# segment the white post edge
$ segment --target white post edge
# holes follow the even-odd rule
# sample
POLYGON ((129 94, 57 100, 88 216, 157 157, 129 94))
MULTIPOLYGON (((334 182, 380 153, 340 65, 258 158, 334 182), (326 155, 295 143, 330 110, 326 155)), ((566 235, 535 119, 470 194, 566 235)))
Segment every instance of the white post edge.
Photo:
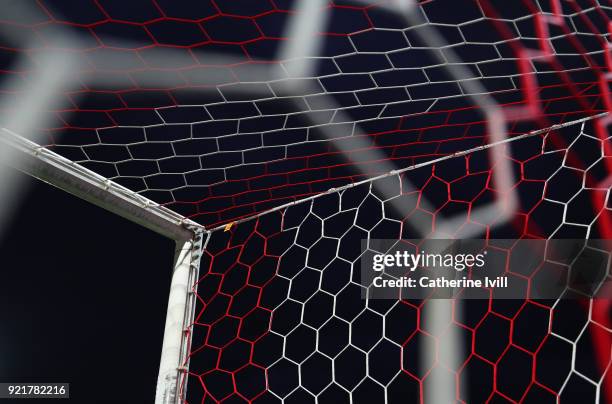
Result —
POLYGON ((174 271, 172 275, 163 342, 155 400, 155 404, 178 404, 184 401, 186 389, 186 376, 188 369, 189 354, 191 342, 190 327, 193 321, 195 312, 195 294, 193 288, 197 280, 201 255, 209 236, 207 232, 198 231, 193 239, 185 242, 177 240, 174 271))

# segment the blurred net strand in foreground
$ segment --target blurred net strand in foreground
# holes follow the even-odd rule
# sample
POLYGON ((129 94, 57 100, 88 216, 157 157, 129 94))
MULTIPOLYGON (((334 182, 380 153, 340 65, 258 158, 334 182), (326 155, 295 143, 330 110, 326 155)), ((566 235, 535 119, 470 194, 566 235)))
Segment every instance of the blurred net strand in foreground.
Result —
MULTIPOLYGON (((91 67, 84 67, 82 80, 95 90, 95 94, 122 98, 121 106, 102 111, 100 102, 86 104, 91 108, 61 109, 60 114, 79 111, 99 122, 94 135, 85 127, 68 123, 64 127, 74 131, 70 141, 54 128, 50 141, 59 153, 64 153, 149 197, 207 225, 225 222, 327 189, 333 186, 389 171, 387 162, 409 165, 408 159, 422 160, 464 149, 470 143, 487 143, 486 136, 503 136, 501 127, 478 135, 492 120, 482 118, 492 114, 477 107, 483 103, 445 110, 436 106, 444 100, 461 105, 461 97, 481 99, 514 90, 522 97, 511 96, 503 110, 510 122, 509 134, 528 132, 514 129, 524 119, 534 120, 542 128, 552 126, 546 119, 563 120, 579 111, 593 116, 598 96, 592 91, 597 85, 600 63, 594 60, 603 50, 596 51, 590 42, 586 50, 579 40, 593 38, 603 46, 595 26, 587 24, 592 15, 598 16, 606 7, 596 5, 582 9, 574 4, 561 7, 558 1, 535 3, 524 1, 520 3, 530 12, 514 20, 496 16, 495 7, 483 0, 479 17, 454 24, 427 23, 425 18, 408 29, 386 28, 377 30, 376 34, 398 34, 404 38, 404 46, 385 52, 372 51, 373 44, 365 41, 367 30, 356 35, 335 35, 339 39, 347 37, 352 50, 331 58, 299 52, 321 47, 322 34, 306 36, 304 47, 291 47, 290 40, 270 39, 281 44, 281 55, 292 55, 299 59, 284 63, 250 56, 246 61, 223 54, 205 53, 195 58, 216 66, 217 73, 224 71, 234 78, 205 87, 185 81, 184 89, 213 90, 203 98, 219 99, 208 104, 178 102, 178 95, 168 96, 176 102, 172 108, 157 107, 150 110, 157 116, 134 133, 137 125, 122 123, 118 116, 133 109, 134 117, 148 110, 143 107, 131 107, 127 99, 142 89, 152 91, 174 70, 159 68, 144 75, 142 68, 122 70, 132 52, 142 59, 150 46, 123 44, 115 37, 112 46, 105 45, 103 36, 96 37, 109 60, 119 57, 111 75, 91 60, 91 67), (377 91, 367 88, 349 91, 330 88, 344 77, 358 80, 366 76, 382 90, 401 88, 415 110, 411 114, 393 113, 406 99, 374 103, 365 101, 366 95, 377 91), (279 117, 284 123, 275 130, 261 130, 258 145, 237 154, 231 145, 242 140, 248 146, 253 138, 246 129, 256 116, 263 118, 279 117), (365 74, 350 71, 350 61, 361 55, 373 57, 379 55, 391 60, 390 68, 365 74), (488 23, 502 35, 488 46, 468 39, 480 35, 474 28, 488 23), (427 44, 437 29, 447 31, 455 25, 465 45, 448 42, 448 34, 434 46, 427 44), (345 124, 353 121, 377 127, 375 120, 388 121, 395 116, 403 118, 385 131, 357 131, 358 126, 345 124), (419 51, 424 60, 433 59, 432 65, 411 67, 400 58, 404 49, 419 51), (307 139, 292 141, 290 122, 302 115, 314 120, 293 127, 308 128, 307 139), (398 86, 384 81, 394 70, 408 77, 425 74, 425 80, 398 86), (482 71, 502 62, 516 65, 517 69, 505 79, 499 74, 483 75, 482 71), (132 90, 108 90, 122 85, 109 79, 124 71, 138 84, 132 90), (229 107, 245 106, 252 97, 256 114, 230 119, 229 107), (428 133, 446 127, 449 133, 464 127, 464 134, 446 139, 427 141, 428 133), (217 123, 241 128, 220 136, 206 132, 211 119, 217 123), (456 52, 466 52, 475 47, 484 55, 494 51, 496 57, 479 57, 462 53, 478 62, 474 64, 452 55, 456 52), (274 111, 272 99, 309 106, 305 111, 301 106, 290 112, 274 111), (332 61, 341 68, 334 74, 314 74, 313 67, 332 61), (359 99, 361 107, 336 105, 335 98, 351 94, 359 99), (569 73, 585 73, 589 68, 595 76, 588 83, 570 79, 569 73), (177 140, 168 142, 157 134, 159 127, 171 132, 177 140), (558 60, 583 59, 583 66, 565 67, 558 60), (314 129, 322 131, 323 140, 331 133, 337 141, 318 142, 314 129), (573 111, 559 110, 559 103, 577 101, 573 111), (304 97, 300 82, 318 83, 304 97), (267 139, 278 138, 279 131, 287 135, 288 145, 267 139), (539 83, 539 79, 559 75, 561 80, 539 83), (321 94, 326 100, 321 109, 314 101, 321 94), (564 31, 551 36, 548 24, 564 31), (518 35, 503 31, 504 24, 511 26, 518 35), (558 47, 559 40, 568 40, 569 48, 558 47), (494 82, 509 85, 492 88, 486 85, 494 82), (392 137, 412 140, 394 144, 392 137), (413 145, 422 147, 423 151, 408 152, 413 145), (481 118, 469 120, 459 117, 465 114, 481 118), (331 118, 319 118, 327 111, 333 113, 331 118), (204 120, 182 121, 198 115, 204 120), (555 69, 535 68, 548 63, 555 69), (430 97, 421 95, 428 88, 432 88, 430 97), (314 149, 300 155, 300 147, 314 149), (219 166, 221 159, 231 164, 226 167, 219 166), (425 122, 408 131, 419 119, 425 122), (247 78, 245 84, 239 85, 241 75, 247 78), (263 78, 271 74, 279 76, 272 80, 263 78), (122 139, 145 139, 123 143, 122 139), (385 142, 372 145, 372 138, 385 142), (444 76, 443 70, 450 71, 451 77, 444 76), (575 21, 584 21, 579 30, 575 21), (485 87, 477 90, 480 80, 485 87)), ((418 13, 434 21, 438 17, 429 1, 424 4, 384 2, 380 5, 322 7, 321 14, 325 17, 337 10, 372 13, 367 29, 376 27, 374 13, 384 6, 396 14, 414 19, 418 13), (406 5, 407 9, 393 9, 394 4, 406 5)), ((162 46, 160 55, 169 60, 180 59, 180 47, 162 46)), ((295 21, 301 22, 299 9, 286 11, 277 6, 283 16, 296 14, 295 21)), ((183 78, 193 67, 189 65, 176 71, 183 78)), ((46 9, 54 22, 43 26, 64 26, 46 9)), ((97 48, 85 47, 89 61, 97 48)), ((200 48, 188 46, 193 58, 200 48)), ((87 26, 94 31, 107 22, 87 26)), ((89 89, 70 93, 87 96, 89 89)), ((312 8, 316 2, 297 2, 312 8)))
MULTIPOLYGON (((77 88, 65 91, 51 108, 56 122, 40 124, 48 135, 47 145, 61 155, 211 228, 258 214, 255 223, 294 208, 311 195, 323 195, 310 203, 320 205, 337 193, 350 194, 364 181, 381 189, 368 189, 368 204, 390 201, 383 214, 401 217, 401 228, 415 238, 446 234, 461 237, 502 233, 549 237, 550 219, 558 219, 560 206, 576 214, 562 230, 609 237, 610 150, 608 133, 610 104, 609 95, 610 49, 610 7, 593 0, 574 2, 523 0, 509 8, 498 2, 395 2, 340 4, 300 0, 295 8, 280 1, 253 1, 248 8, 240 2, 215 1, 207 17, 176 17, 171 5, 164 1, 138 2, 147 18, 136 17, 106 0, 92 4, 102 17, 84 24, 61 18, 51 1, 38 1, 30 13, 0 22, 35 39, 23 49, 1 43, 2 51, 22 56, 46 69, 44 56, 48 51, 81 57, 77 88), (565 153, 556 174, 540 167, 552 180, 526 179, 524 171, 532 162, 507 157, 509 144, 529 144, 520 136, 539 130, 548 147, 565 153), (595 131, 590 127, 575 137, 548 133, 547 128, 583 117, 598 117, 595 131), (288 18, 288 31, 298 34, 298 45, 271 28, 288 18), (169 42, 168 30, 202 38, 177 45, 169 42), (55 34, 66 28, 81 32, 82 39, 68 43, 55 34), (463 185, 451 172, 469 168, 481 172, 465 174, 473 183, 463 185), (419 195, 418 200, 396 204, 395 173, 401 195, 419 195), (442 175, 436 170, 465 158, 465 165, 442 175), (411 203, 419 205, 415 212, 402 216, 411 203), (572 187, 567 195, 558 189, 558 183, 572 187), (372 181, 372 177, 391 172, 395 174, 372 181), (393 22, 381 10, 403 20, 393 22), (392 167, 412 167, 403 174, 392 167), (431 166, 431 175, 416 175, 431 166), (216 50, 235 49, 231 56, 216 50), (485 158, 479 148, 492 153, 485 158), (280 52, 269 49, 280 43, 280 52)), ((224 355, 232 360, 249 350, 237 342, 230 349, 218 348, 218 372, 200 373, 197 378, 206 398, 218 400, 221 393, 209 392, 231 379, 235 399, 248 397, 247 388, 261 373, 251 367, 228 370, 220 365, 224 355)), ((364 378, 353 390, 345 380, 325 389, 361 398, 363 392, 384 386, 377 378, 364 378)), ((449 374, 427 373, 417 379, 419 396, 435 400, 436 385, 449 374)), ((20 79, 4 93, 7 107, 20 92, 19 81, 38 74, 26 68, 9 67, 2 73, 20 79)), ((443 345, 426 332, 418 346, 453 346, 465 328, 448 331, 443 345)), ((214 335, 230 335, 234 326, 247 320, 228 312, 222 320, 230 326, 214 335)), ((419 306, 417 319, 437 330, 439 321, 419 306)), ((253 303, 254 290, 246 286, 239 298, 219 292, 221 296, 253 303)), ((533 385, 555 394, 573 383, 569 376, 558 390, 535 381, 533 385)), ((597 399, 604 380, 574 372, 596 386, 597 399)), ((290 394, 302 402, 313 395, 301 387, 290 394)), ((351 348, 341 355, 354 359, 371 351, 351 348)), ((428 355, 422 355, 407 364, 427 369, 428 355)), ((465 324, 456 302, 452 302, 454 324, 465 324)), ((253 222, 244 221, 230 232, 232 240, 253 222)), ((598 346, 604 366, 608 342, 600 337, 598 346)), ((492 397, 511 397, 497 381, 492 397)), ((492 310, 494 321, 516 320, 492 310)), ((204 294, 216 285, 198 283, 204 294)), ((541 156, 556 156, 542 145, 541 156)), ((274 386, 271 396, 286 397, 274 386)), ((369 320, 381 319, 364 310, 369 320)), ((497 371, 498 362, 485 358, 497 371)), ((20 35, 11 35, 11 40, 18 44, 20 35)), ((207 305, 199 313, 216 310, 207 305)), ((269 369, 263 369, 267 386, 269 369)))

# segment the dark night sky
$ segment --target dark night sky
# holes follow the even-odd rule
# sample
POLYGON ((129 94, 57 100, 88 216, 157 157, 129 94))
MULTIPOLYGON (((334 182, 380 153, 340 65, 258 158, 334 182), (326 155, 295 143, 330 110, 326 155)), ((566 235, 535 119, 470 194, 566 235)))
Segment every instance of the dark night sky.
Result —
POLYGON ((28 189, 9 227, 0 240, 0 382, 71 382, 71 402, 153 402, 163 333, 173 256, 174 242, 41 182, 20 174, 28 184, 28 189))

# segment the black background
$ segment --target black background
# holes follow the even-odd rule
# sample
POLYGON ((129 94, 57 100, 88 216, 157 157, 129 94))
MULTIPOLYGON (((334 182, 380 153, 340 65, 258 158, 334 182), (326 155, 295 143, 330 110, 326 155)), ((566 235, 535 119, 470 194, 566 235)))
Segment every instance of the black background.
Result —
POLYGON ((0 382, 71 382, 71 402, 153 402, 162 341, 173 256, 174 242, 41 182, 19 174, 27 184, 27 190, 0 239, 0 382))

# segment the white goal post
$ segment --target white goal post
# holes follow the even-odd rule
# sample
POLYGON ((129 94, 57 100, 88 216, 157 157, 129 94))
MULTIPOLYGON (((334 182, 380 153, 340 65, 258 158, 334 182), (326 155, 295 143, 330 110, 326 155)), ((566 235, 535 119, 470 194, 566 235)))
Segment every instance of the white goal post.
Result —
POLYGON ((159 404, 168 404, 181 402, 186 390, 181 387, 182 378, 188 367, 188 357, 191 340, 188 329, 193 320, 195 309, 195 296, 192 290, 198 275, 200 259, 208 234, 204 227, 134 192, 15 133, 7 129, 0 128, 0 161, 16 169, 156 232, 176 241, 175 256, 169 295, 155 402, 159 404))

